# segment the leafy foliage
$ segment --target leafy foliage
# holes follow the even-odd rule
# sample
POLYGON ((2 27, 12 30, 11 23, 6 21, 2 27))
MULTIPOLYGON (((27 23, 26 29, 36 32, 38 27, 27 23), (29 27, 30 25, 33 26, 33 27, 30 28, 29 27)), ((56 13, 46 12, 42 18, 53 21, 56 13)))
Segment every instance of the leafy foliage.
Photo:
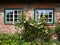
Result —
POLYGON ((55 29, 56 33, 60 35, 60 25, 56 25, 55 29))
MULTIPOLYGON (((22 39, 22 35, 18 33, 13 34, 15 35, 9 34, 0 34, 0 45, 41 45, 42 42, 38 39, 36 39, 31 42, 29 41, 27 42, 22 39)), ((60 42, 51 40, 47 42, 43 42, 43 45, 53 45, 53 43, 57 43, 55 44, 60 45, 60 42)))
POLYGON ((21 18, 19 21, 21 23, 17 23, 15 26, 19 28, 25 27, 24 28, 24 31, 22 35, 23 37, 21 38, 27 42, 31 41, 29 42, 31 42, 36 39, 40 39, 38 40, 42 39, 40 40, 46 40, 46 38, 47 38, 49 42, 48 33, 50 36, 51 30, 48 30, 48 27, 45 25, 47 24, 45 18, 45 16, 43 16, 39 19, 38 19, 35 21, 31 19, 31 18, 30 16, 28 21, 26 21, 26 16, 25 15, 21 15, 20 19, 21 18), (23 16, 23 20, 22 22, 22 18, 23 16), (22 27, 20 27, 20 26, 21 26, 22 27))
POLYGON ((17 33, 13 34, 15 35, 9 34, 0 34, 0 45, 20 45, 21 43, 22 42, 20 36, 21 38, 21 35, 17 33))
POLYGON ((58 39, 60 42, 60 25, 56 25, 55 29, 56 33, 58 35, 58 39))
MULTIPOLYGON (((30 16, 28 21, 26 21, 26 17, 23 13, 23 15, 21 15, 19 20, 15 25, 15 27, 20 28, 22 30, 24 30, 23 33, 19 34, 21 33, 15 33, 14 35, 10 34, 0 34, 0 45, 39 45, 41 41, 46 41, 47 43, 50 39, 49 36, 51 33, 50 27, 49 29, 46 25, 45 15, 44 17, 43 15, 41 19, 37 19, 36 21, 32 20, 30 16)), ((17 29, 17 31, 18 31, 18 30, 17 29)))

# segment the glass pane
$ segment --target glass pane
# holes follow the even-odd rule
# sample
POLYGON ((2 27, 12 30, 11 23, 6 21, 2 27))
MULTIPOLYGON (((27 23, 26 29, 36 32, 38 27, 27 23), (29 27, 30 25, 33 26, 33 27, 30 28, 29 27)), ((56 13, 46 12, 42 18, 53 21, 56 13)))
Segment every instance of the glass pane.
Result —
POLYGON ((20 12, 22 11, 18 11, 18 14, 22 13, 20 12))
POLYGON ((45 10, 45 14, 52 14, 53 10, 45 10))
POLYGON ((6 20, 9 21, 9 19, 6 20))
POLYGON ((13 18, 13 15, 10 15, 10 18, 13 18))
POLYGON ((43 16, 43 12, 41 12, 40 15, 41 18, 43 16))
POLYGON ((13 21, 13 19, 10 19, 10 21, 13 21))
POLYGON ((49 12, 49 14, 52 14, 52 12, 49 12))
POLYGON ((10 14, 13 14, 13 12, 10 12, 10 14))
POLYGON ((40 14, 43 15, 43 13, 40 14))
POLYGON ((52 22, 52 19, 49 19, 49 22, 52 22))
POLYGON ((14 15, 15 18, 17 18, 17 15, 14 15))
POLYGON ((13 14, 13 10, 6 10, 6 14, 13 14))
POLYGON ((17 21, 17 19, 14 19, 14 21, 17 21))
POLYGON ((36 11, 37 14, 40 14, 38 13, 40 12, 36 11))
POLYGON ((14 14, 17 14, 17 11, 14 11, 14 14))
POLYGON ((9 18, 9 15, 7 15, 7 18, 9 18))
POLYGON ((43 15, 40 15, 41 18, 43 15))
POLYGON ((36 10, 36 14, 39 15, 43 15, 43 11, 45 10, 36 10))
POLYGON ((52 18, 52 15, 49 15, 49 18, 52 18))

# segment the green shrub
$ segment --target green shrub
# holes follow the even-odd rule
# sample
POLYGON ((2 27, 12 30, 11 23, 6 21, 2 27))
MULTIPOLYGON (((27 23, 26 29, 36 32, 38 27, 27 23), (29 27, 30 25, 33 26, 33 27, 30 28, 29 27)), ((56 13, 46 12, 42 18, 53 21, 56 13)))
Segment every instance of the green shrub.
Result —
POLYGON ((60 42, 60 25, 56 25, 55 29, 56 33, 58 35, 58 39, 60 42))
POLYGON ((42 18, 35 21, 31 19, 31 18, 30 16, 28 21, 25 20, 25 16, 23 15, 20 16, 21 20, 20 18, 19 23, 16 23, 15 26, 22 29, 24 26, 24 31, 22 35, 22 39, 26 42, 32 42, 36 39, 38 39, 42 41, 42 40, 47 41, 48 41, 51 39, 47 36, 50 35, 51 31, 50 33, 51 29, 50 31, 49 29, 46 25, 46 23, 45 16, 42 16, 42 18), (22 19, 23 16, 23 21, 22 19))
POLYGON ((56 33, 60 35, 60 25, 56 25, 55 29, 56 33))
POLYGON ((10 34, 0 34, 0 45, 20 45, 22 41, 20 37, 21 37, 20 34, 16 33, 14 35, 10 34))

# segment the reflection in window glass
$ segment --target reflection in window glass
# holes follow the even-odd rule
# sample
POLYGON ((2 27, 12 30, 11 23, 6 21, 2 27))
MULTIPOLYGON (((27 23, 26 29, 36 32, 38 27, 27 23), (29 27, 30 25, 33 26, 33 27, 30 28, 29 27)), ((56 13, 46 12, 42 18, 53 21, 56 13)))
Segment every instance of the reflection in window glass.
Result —
POLYGON ((5 10, 6 14, 5 17, 7 18, 5 19, 6 23, 14 23, 14 21, 17 22, 19 18, 18 19, 19 15, 23 14, 22 13, 22 10, 5 10))
POLYGON ((43 9, 42 10, 40 9, 36 9, 35 12, 36 10, 36 14, 37 18, 39 18, 43 16, 44 14, 45 16, 45 20, 48 20, 47 23, 52 23, 53 21, 53 10, 51 9, 52 10, 48 9, 47 10, 43 9))

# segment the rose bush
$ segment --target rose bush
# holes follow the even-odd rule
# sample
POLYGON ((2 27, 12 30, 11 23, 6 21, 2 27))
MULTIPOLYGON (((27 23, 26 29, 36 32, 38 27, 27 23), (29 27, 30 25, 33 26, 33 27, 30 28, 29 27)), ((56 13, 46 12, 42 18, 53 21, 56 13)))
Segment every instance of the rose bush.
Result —
POLYGON ((26 16, 24 14, 20 16, 20 20, 18 21, 21 23, 17 23, 15 26, 19 28, 25 27, 24 28, 24 30, 22 34, 24 36, 22 38, 26 41, 32 41, 36 39, 47 41, 50 39, 50 38, 47 36, 51 34, 51 30, 49 30, 49 28, 45 25, 47 24, 45 18, 45 16, 43 16, 39 19, 38 19, 35 21, 31 19, 31 18, 30 16, 28 21, 27 22, 25 16, 26 18, 26 16), (22 17, 23 17, 23 18, 22 19, 22 17))

